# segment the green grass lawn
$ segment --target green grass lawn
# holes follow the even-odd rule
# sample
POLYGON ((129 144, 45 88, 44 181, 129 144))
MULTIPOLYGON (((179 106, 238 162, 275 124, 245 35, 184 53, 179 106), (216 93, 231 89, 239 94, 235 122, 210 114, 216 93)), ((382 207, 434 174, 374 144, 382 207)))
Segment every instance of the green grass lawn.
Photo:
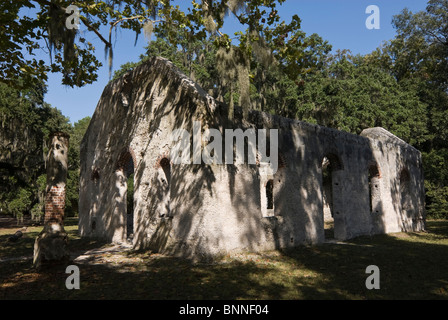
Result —
MULTIPOLYGON (((137 252, 105 253, 96 257, 93 263, 79 263, 81 290, 67 290, 64 283, 68 276, 65 272, 66 265, 55 266, 39 273, 32 268, 32 259, 17 259, 32 256, 34 240, 43 227, 31 227, 19 242, 10 245, 6 239, 16 229, 0 229, 0 284, 0 299, 199 299, 367 299, 448 299, 448 221, 428 221, 426 233, 402 233, 359 238, 340 244, 325 244, 257 254, 242 254, 225 257, 212 263, 194 263, 181 259, 156 254, 137 252), (368 276, 365 271, 368 265, 377 265, 380 270, 380 290, 368 290, 364 284, 368 276)), ((107 246, 103 243, 79 238, 75 219, 65 226, 70 238, 69 246, 72 252, 107 246)))

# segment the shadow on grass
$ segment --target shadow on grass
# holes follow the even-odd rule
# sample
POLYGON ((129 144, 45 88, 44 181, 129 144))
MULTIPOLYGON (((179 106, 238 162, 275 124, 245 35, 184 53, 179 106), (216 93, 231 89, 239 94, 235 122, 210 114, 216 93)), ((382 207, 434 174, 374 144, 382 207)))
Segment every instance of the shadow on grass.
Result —
MULTIPOLYGON (((168 299, 172 300, 183 299, 197 300, 206 299, 356 299, 448 299, 448 221, 434 221, 429 223, 429 233, 411 234, 382 235, 371 237, 363 237, 341 244, 327 244, 261 254, 241 255, 242 259, 228 258, 209 264, 192 263, 186 260, 147 253, 124 252, 121 260, 98 260, 96 264, 79 264, 81 290, 67 290, 64 283, 68 276, 65 272, 66 265, 56 266, 39 273, 32 268, 30 261, 17 261, 0 263, 0 299, 168 299), (368 276, 365 272, 368 265, 377 265, 380 270, 380 290, 366 290, 365 281, 368 276)), ((70 242, 73 250, 100 247, 103 243, 78 238, 70 242)))
MULTIPOLYGON (((24 232, 23 227, 9 227, 0 229, 0 261, 5 259, 12 260, 10 259, 16 260, 21 258, 32 257, 33 253, 35 240, 43 228, 43 225, 31 226, 30 224, 24 232), (11 242, 8 240, 17 230, 21 230, 23 232, 23 236, 15 242, 11 242)), ((74 250, 87 250, 96 246, 105 244, 103 242, 84 239, 80 239, 78 235, 78 218, 66 218, 64 222, 64 226, 69 238, 69 246, 74 250)))
POLYGON ((42 227, 33 227, 28 229, 28 231, 24 232, 21 238, 15 242, 11 242, 7 239, 11 236, 16 232, 17 228, 11 229, 3 229, 0 235, 0 261, 4 259, 9 259, 16 258, 24 256, 32 256, 33 252, 33 248, 35 239, 38 235, 42 229, 42 227))

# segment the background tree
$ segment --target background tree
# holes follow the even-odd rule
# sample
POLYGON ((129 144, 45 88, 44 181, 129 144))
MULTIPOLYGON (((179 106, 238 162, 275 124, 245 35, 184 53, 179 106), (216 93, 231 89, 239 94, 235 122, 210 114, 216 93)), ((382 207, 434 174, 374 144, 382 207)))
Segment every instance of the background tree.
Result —
POLYGON ((45 85, 41 83, 33 89, 19 90, 10 87, 0 82, 0 161, 0 200, 2 212, 17 215, 27 214, 38 201, 38 178, 45 173, 45 160, 48 149, 47 144, 48 137, 50 132, 59 130, 67 131, 71 128, 67 118, 62 115, 60 111, 44 102, 43 97, 46 91, 45 85))
MULTIPOLYGON (((224 50, 211 44, 221 38, 205 38, 194 43, 180 41, 186 38, 177 32, 179 46, 172 46, 167 37, 158 37, 147 47, 147 55, 142 57, 142 62, 149 56, 162 56, 174 62, 183 72, 191 77, 216 98, 230 105, 242 104, 239 87, 245 81, 238 80, 238 64, 244 64, 249 70, 249 90, 245 89, 250 96, 250 108, 301 120, 358 134, 366 128, 378 126, 383 127, 422 151, 425 173, 427 213, 433 217, 448 217, 448 148, 447 144, 448 116, 448 94, 447 79, 448 51, 447 0, 430 0, 426 11, 415 13, 405 9, 392 20, 397 32, 396 37, 385 43, 381 47, 366 55, 352 55, 347 49, 330 54, 331 45, 315 34, 307 36, 298 28, 299 20, 295 17, 294 33, 281 24, 275 31, 264 32, 258 39, 252 29, 239 33, 241 42, 233 44, 224 50), (293 61, 301 64, 302 68, 293 68, 294 64, 285 63, 281 55, 284 50, 296 50, 294 55, 302 57, 293 61), (234 56, 245 52, 248 38, 252 44, 250 54, 238 61, 234 56), (271 32, 289 31, 287 37, 271 37, 271 32), (283 45, 289 39, 297 45, 283 45), (309 68, 304 71, 305 61, 309 61, 309 68), (296 74, 291 77, 291 70, 297 70, 296 74), (249 58, 249 65, 244 61, 249 58)), ((124 65, 117 75, 134 66, 124 65)))
MULTIPOLYGON (((62 72, 64 85, 81 86, 95 81, 100 63, 94 48, 87 38, 73 30, 68 32, 64 24, 69 15, 64 12, 70 3, 79 7, 81 25, 102 41, 111 68, 113 55, 112 35, 117 28, 134 30, 137 39, 142 32, 151 40, 141 62, 127 64, 115 73, 117 77, 152 56, 162 56, 169 59, 187 75, 197 82, 215 98, 228 104, 231 118, 234 105, 242 106, 244 115, 253 109, 302 120, 358 134, 367 127, 382 126, 423 152, 427 196, 426 200, 428 213, 435 217, 448 217, 447 199, 448 185, 448 0, 429 0, 425 11, 413 13, 406 9, 392 19, 398 35, 368 55, 352 55, 348 50, 330 54, 331 45, 316 34, 308 36, 302 31, 300 18, 295 14, 288 24, 278 16, 277 9, 284 1, 264 0, 245 1, 237 0, 215 0, 191 1, 191 6, 184 11, 167 0, 137 1, 132 0, 112 1, 25 0, 21 1, 3 1, 0 5, 1 30, 0 35, 0 81, 23 89, 17 90, 7 86, 0 86, 0 103, 2 132, 11 132, 12 128, 23 128, 24 136, 20 141, 29 141, 27 152, 16 152, 18 144, 4 144, 0 168, 3 184, 14 185, 16 191, 29 185, 38 178, 40 173, 30 171, 29 163, 36 152, 45 154, 44 136, 55 127, 62 127, 72 132, 71 147, 78 148, 81 135, 90 120, 84 119, 72 127, 59 111, 44 103, 46 73, 51 72, 62 72), (223 32, 227 15, 232 15, 240 25, 240 30, 233 35, 223 32), (38 60, 32 55, 43 48, 48 48, 50 53, 49 62, 38 60), (36 16, 28 17, 21 9, 32 8, 36 16), (17 162, 12 165, 3 159, 12 157, 15 151, 17 162), (39 136, 34 145, 30 137, 39 136)), ((79 149, 70 151, 71 165, 68 184, 75 190, 79 165, 79 149)), ((70 210, 76 211, 76 193, 68 193, 70 210)), ((20 194, 26 198, 24 191, 20 193, 2 193, 2 197, 20 194)))
POLYGON ((427 211, 430 215, 436 217, 448 217, 448 206, 447 202, 448 188, 448 83, 448 0, 430 0, 425 11, 413 13, 406 9, 392 19, 398 35, 381 49, 373 53, 384 69, 389 70, 401 86, 406 87, 416 92, 418 100, 426 104, 426 113, 427 139, 418 145, 423 154, 425 177, 427 211))
POLYGON ((416 145, 423 143, 427 138, 426 115, 426 105, 420 101, 416 92, 400 85, 392 75, 377 67, 375 63, 371 61, 369 56, 353 56, 346 52, 341 52, 331 57, 327 66, 319 73, 311 74, 300 89, 298 98, 300 102, 297 112, 297 117, 322 125, 357 134, 369 127, 383 127, 411 144, 416 145))
POLYGON ((50 132, 63 131, 70 134, 69 160, 70 164, 68 174, 66 199, 67 215, 76 215, 79 195, 79 169, 80 165, 79 154, 80 143, 90 121, 90 116, 79 121, 72 126, 67 118, 57 109, 44 102, 44 95, 47 89, 42 83, 34 89, 20 90, 8 87, 6 84, 0 83, 0 203, 1 213, 21 217, 25 214, 31 214, 37 220, 42 216, 44 205, 46 181, 45 164, 48 148, 47 144, 50 132))
MULTIPOLYGON (((187 10, 183 11, 168 0, 146 0, 142 1, 128 0, 108 0, 104 1, 92 0, 82 1, 60 0, 26 0, 22 1, 4 1, 0 3, 2 30, 0 34, 0 75, 3 82, 22 87, 31 87, 42 80, 46 81, 48 72, 59 72, 63 74, 62 84, 73 86, 82 86, 97 80, 97 72, 101 64, 96 55, 95 49, 85 36, 77 32, 77 29, 67 29, 66 22, 72 12, 66 10, 70 4, 80 9, 79 21, 81 25, 103 42, 106 55, 109 59, 109 66, 111 71, 113 55, 112 34, 118 28, 133 30, 137 39, 142 32, 149 37, 154 34, 166 39, 171 46, 191 44, 211 38, 215 47, 224 50, 231 50, 232 40, 239 45, 233 49, 240 69, 245 69, 247 73, 239 72, 239 81, 245 81, 244 85, 240 85, 243 95, 247 95, 248 64, 254 48, 268 50, 292 78, 298 75, 311 61, 305 59, 297 39, 297 32, 300 28, 300 19, 295 15, 289 24, 281 21, 276 7, 286 0, 259 0, 253 1, 231 0, 204 0, 200 2, 193 0, 187 10), (228 14, 234 15, 241 26, 241 31, 231 36, 222 31, 228 14), (37 59, 34 54, 44 48, 49 51, 49 62, 37 59), (102 34, 107 27, 107 35, 102 34), (26 8, 33 14, 28 15, 26 8)), ((239 98, 248 102, 248 96, 239 98)))

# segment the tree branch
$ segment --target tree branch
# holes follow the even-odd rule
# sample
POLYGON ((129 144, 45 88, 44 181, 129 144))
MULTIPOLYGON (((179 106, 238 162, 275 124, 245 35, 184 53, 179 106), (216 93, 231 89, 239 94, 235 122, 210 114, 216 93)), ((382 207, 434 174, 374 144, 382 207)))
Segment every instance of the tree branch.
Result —
MULTIPOLYGON (((101 41, 105 43, 106 47, 111 47, 111 42, 109 42, 100 34, 98 30, 91 26, 87 18, 80 16, 80 19, 88 29, 94 32, 101 40, 101 41)), ((42 6, 48 6, 53 5, 59 7, 61 10, 66 11, 67 8, 63 7, 62 6, 55 3, 51 2, 47 0, 33 0, 35 1, 42 6)))
POLYGON ((443 41, 440 37, 433 32, 429 30, 428 29, 428 33, 433 37, 439 42, 441 43, 439 44, 448 45, 448 42, 447 41, 443 41))
POLYGON ((110 47, 112 46, 110 41, 107 41, 101 34, 101 33, 90 25, 88 21, 85 17, 80 16, 80 20, 85 24, 87 28, 95 33, 101 40, 101 41, 105 43, 106 47, 110 47))
MULTIPOLYGON (((111 27, 109 31, 109 43, 111 43, 111 37, 113 28, 118 24, 123 21, 130 20, 138 19, 140 18, 144 18, 145 20, 151 20, 149 19, 141 15, 136 15, 138 16, 129 17, 120 19, 112 23, 111 21, 111 27)), ((151 21, 152 23, 165 22, 164 20, 156 20, 152 21, 152 19, 151 21)))

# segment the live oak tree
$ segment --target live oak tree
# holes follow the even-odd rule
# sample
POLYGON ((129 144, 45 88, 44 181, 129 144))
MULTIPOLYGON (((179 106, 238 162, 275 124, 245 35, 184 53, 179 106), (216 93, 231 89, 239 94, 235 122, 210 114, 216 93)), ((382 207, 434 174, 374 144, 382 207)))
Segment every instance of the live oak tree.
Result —
POLYGON ((146 48, 146 54, 142 55, 139 62, 130 62, 123 65, 114 74, 114 79, 122 75, 127 71, 134 68, 151 57, 161 56, 173 62, 179 69, 196 82, 212 96, 216 99, 225 103, 230 106, 230 117, 232 117, 233 106, 241 105, 241 85, 246 85, 244 92, 249 95, 249 109, 254 109, 292 118, 296 117, 298 98, 298 88, 303 85, 306 72, 319 72, 324 64, 332 46, 316 34, 309 36, 299 30, 301 43, 307 43, 307 47, 302 46, 301 50, 305 58, 312 62, 313 67, 305 72, 294 77, 290 77, 284 70, 273 62, 272 56, 268 52, 261 50, 255 50, 248 63, 247 70, 241 70, 233 55, 239 50, 234 44, 228 51, 220 49, 215 46, 213 37, 200 41, 179 41, 180 45, 175 47, 169 44, 168 40, 161 36, 156 37, 146 48), (246 73, 249 78, 239 82, 239 78, 245 78, 239 74, 246 73), (254 55, 264 55, 258 57, 254 55))
POLYGON ((68 29, 66 25, 67 19, 72 18, 72 12, 67 10, 70 5, 79 9, 79 23, 102 41, 111 71, 114 47, 112 37, 117 28, 128 29, 134 31, 137 39, 142 32, 149 38, 153 34, 163 36, 171 46, 176 47, 186 41, 192 43, 212 38, 214 47, 230 62, 231 69, 222 66, 220 70, 221 76, 229 82, 237 80, 239 85, 239 101, 246 113, 250 105, 250 62, 253 56, 267 58, 281 68, 294 80, 313 66, 313 60, 303 52, 308 45, 300 33, 300 19, 295 14, 289 24, 279 18, 277 6, 281 5, 285 0, 254 0, 250 1, 234 0, 215 0, 191 1, 191 5, 184 11, 171 0, 111 0, 103 1, 39 0, 9 1, 0 3, 1 18, 0 49, 0 77, 2 81, 16 86, 31 87, 41 80, 47 80, 47 72, 59 72, 63 74, 62 83, 69 86, 83 86, 95 81, 101 64, 94 47, 85 35, 78 33, 76 28, 68 29), (227 15, 233 15, 240 24, 242 30, 232 35, 227 34, 223 31, 227 15), (43 48, 48 50, 50 62, 35 58, 35 53, 43 48))
POLYGON ((416 92, 400 85, 394 77, 387 72, 379 68, 371 60, 369 55, 363 56, 354 56, 347 52, 340 52, 332 57, 322 72, 311 74, 307 77, 305 83, 300 89, 298 95, 299 105, 297 109, 297 117, 322 125, 357 134, 366 128, 375 127, 383 127, 413 145, 418 145, 427 139, 426 105, 420 101, 416 92))
MULTIPOLYGON (((47 87, 41 82, 32 89, 20 90, 10 87, 4 83, 0 83, 0 193, 0 212, 20 216, 29 211, 39 202, 39 195, 41 176, 45 174, 45 157, 48 150, 47 141, 49 133, 56 130, 70 131, 70 125, 67 118, 58 110, 52 107, 44 101, 44 95, 47 87)), ((37 209, 33 213, 38 214, 37 209)))
POLYGON ((426 105, 426 122, 427 134, 425 139, 416 145, 422 152, 425 173, 426 201, 428 214, 434 217, 448 217, 448 204, 447 200, 448 190, 448 0, 429 0, 426 10, 414 13, 406 9, 394 17, 393 24, 397 31, 397 36, 375 52, 373 52, 371 58, 376 61, 378 67, 388 71, 397 81, 399 85, 415 92, 418 100, 426 105))
MULTIPOLYGON (((392 19, 397 32, 397 36, 368 55, 355 56, 346 51, 330 54, 331 46, 317 35, 306 36, 300 28, 301 20, 295 15, 289 23, 282 21, 277 12, 284 0, 256 0, 252 1, 222 0, 191 1, 191 5, 183 11, 168 0, 139 1, 135 0, 114 1, 10 0, 0 2, 0 81, 22 88, 38 88, 49 72, 63 73, 63 84, 71 86, 83 86, 96 80, 102 57, 88 40, 91 35, 100 38, 110 67, 113 59, 113 36, 118 28, 133 30, 136 38, 143 34, 154 41, 150 42, 143 60, 151 56, 163 56, 174 62, 179 68, 216 98, 230 104, 229 118, 235 105, 242 105, 245 115, 251 108, 356 133, 368 127, 381 126, 422 150, 425 171, 428 214, 439 217, 448 217, 448 28, 448 0, 430 0, 425 11, 413 13, 406 9, 392 19), (79 8, 81 27, 87 30, 87 35, 65 28, 65 22, 69 15, 64 11, 71 3, 79 8), (229 14, 240 24, 240 31, 227 35, 225 26, 229 14), (43 48, 49 52, 49 62, 39 60, 32 55, 43 48), (32 16, 27 16, 26 8, 31 8, 32 16)), ((118 76, 139 63, 125 64, 114 76, 118 76)), ((12 94, 4 93, 3 103, 13 99, 12 94)), ((35 97, 44 94, 36 90, 35 97)))

